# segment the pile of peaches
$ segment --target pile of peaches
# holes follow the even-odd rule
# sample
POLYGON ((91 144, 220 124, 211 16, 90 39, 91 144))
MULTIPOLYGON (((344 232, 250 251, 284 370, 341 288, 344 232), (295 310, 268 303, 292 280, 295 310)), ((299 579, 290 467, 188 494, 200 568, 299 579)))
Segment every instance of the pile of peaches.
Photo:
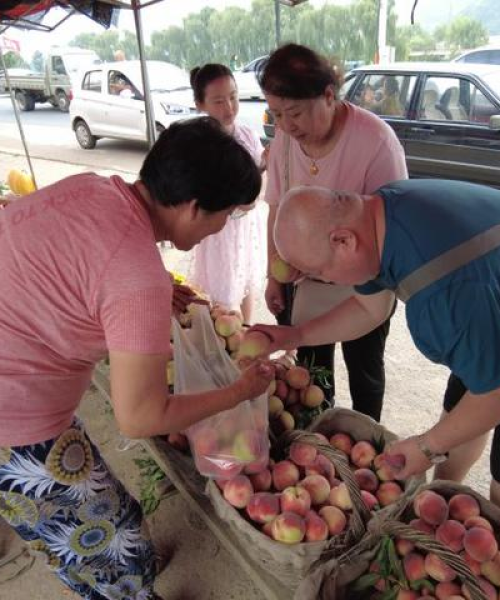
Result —
MULTIPOLYGON (((488 519, 481 515, 481 508, 476 498, 466 493, 456 493, 447 499, 442 495, 432 490, 424 490, 417 494, 413 502, 412 515, 416 517, 408 523, 413 528, 436 539, 455 555, 459 555, 477 578, 487 600, 498 600, 500 588, 500 555, 496 536, 492 525, 488 519)), ((370 573, 362 578, 375 590, 398 600, 417 600, 425 597, 425 600, 469 600, 471 596, 467 585, 460 580, 455 570, 444 561, 437 553, 422 551, 423 543, 418 549, 410 539, 396 538, 393 543, 395 550, 394 557, 385 561, 380 555, 370 566, 370 573)))
MULTIPOLYGON (((276 541, 288 544, 323 541, 342 533, 348 528, 353 506, 348 488, 337 476, 333 463, 319 452, 315 446, 301 441, 291 443, 287 459, 276 462, 271 461, 261 472, 240 474, 229 480, 215 480, 225 499, 256 527, 276 541)), ((389 505, 399 499, 403 493, 401 485, 394 480, 394 474, 384 458, 384 454, 378 454, 373 444, 368 441, 354 441, 348 433, 335 433, 329 439, 321 433, 315 433, 320 440, 345 453, 361 491, 362 499, 370 511, 389 505)))

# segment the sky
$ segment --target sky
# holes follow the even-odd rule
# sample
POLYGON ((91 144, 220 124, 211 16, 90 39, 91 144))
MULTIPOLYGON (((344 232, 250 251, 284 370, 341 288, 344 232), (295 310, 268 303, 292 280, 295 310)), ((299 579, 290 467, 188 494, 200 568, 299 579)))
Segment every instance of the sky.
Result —
MULTIPOLYGON (((251 5, 251 0, 165 0, 155 5, 145 8, 142 12, 143 26, 146 39, 148 39, 152 31, 164 29, 172 25, 181 25, 184 18, 191 13, 197 13, 204 7, 208 6, 221 10, 228 6, 238 6, 245 9, 249 9, 251 5)), ((28 61, 36 50, 47 48, 51 45, 65 45, 80 32, 102 32, 103 28, 93 22, 88 17, 80 16, 73 16, 65 23, 50 33, 27 32, 11 29, 6 32, 6 37, 18 40, 21 44, 21 53, 28 61)), ((396 0, 396 8, 398 15, 398 24, 403 25, 409 24, 412 5, 414 0, 396 0)), ((131 11, 122 10, 119 22, 119 29, 126 29, 134 31, 134 19, 131 11)), ((316 8, 326 4, 348 4, 350 0, 309 0, 316 8)), ((46 23, 55 18, 57 14, 55 9, 46 18, 46 23)), ((419 0, 419 6, 430 3, 436 0, 419 0)))

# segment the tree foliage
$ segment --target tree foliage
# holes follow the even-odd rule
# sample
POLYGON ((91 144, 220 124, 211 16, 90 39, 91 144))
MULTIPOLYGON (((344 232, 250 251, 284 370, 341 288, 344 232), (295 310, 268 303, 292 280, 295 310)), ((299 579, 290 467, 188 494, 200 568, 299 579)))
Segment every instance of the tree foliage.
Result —
MULTIPOLYGON (((189 15, 184 19, 182 27, 174 26, 154 32, 146 49, 146 58, 167 61, 187 69, 208 62, 220 62, 228 64, 232 56, 237 55, 240 65, 273 51, 276 44, 274 3, 269 0, 253 0, 250 10, 232 6, 219 11, 208 7, 189 15)), ((370 63, 376 58, 378 39, 379 0, 357 0, 347 5, 324 5, 317 9, 307 3, 291 8, 281 5, 281 42, 293 41, 307 45, 329 57, 343 60, 355 60, 370 63)), ((389 0, 387 28, 387 44, 396 47, 396 60, 406 60, 412 51, 426 52, 435 49, 437 42, 445 42, 453 52, 463 47, 472 48, 484 43, 487 39, 486 29, 477 21, 466 17, 459 17, 431 35, 417 25, 402 27, 397 27, 397 18, 394 8, 395 0, 389 0)), ((138 50, 134 34, 127 32, 108 31, 100 34, 81 33, 73 40, 72 45, 92 49, 104 60, 112 60, 114 52, 119 49, 123 50, 127 59, 138 58, 138 50)))

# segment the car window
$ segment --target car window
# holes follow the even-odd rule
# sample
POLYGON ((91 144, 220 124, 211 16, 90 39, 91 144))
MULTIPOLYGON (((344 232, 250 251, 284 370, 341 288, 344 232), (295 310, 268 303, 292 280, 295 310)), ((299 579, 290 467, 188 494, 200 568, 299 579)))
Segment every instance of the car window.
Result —
POLYGON ((462 57, 458 62, 469 63, 497 64, 500 64, 500 49, 498 50, 485 49, 480 51, 472 52, 462 57))
POLYGON ((356 76, 355 74, 351 76, 348 76, 339 91, 339 99, 342 100, 346 98, 349 94, 349 92, 351 89, 353 85, 356 80, 356 76))
POLYGON ((52 59, 52 69, 54 73, 61 75, 67 75, 66 69, 63 61, 61 57, 59 56, 53 56, 52 59))
POLYGON ((97 92, 101 92, 102 88, 102 71, 98 70, 94 71, 91 71, 86 74, 83 80, 82 85, 82 90, 97 92))
POLYGON ((366 74, 363 78, 360 84, 356 89, 356 94, 350 99, 353 103, 382 116, 404 117, 408 110, 411 97, 416 81, 416 75, 406 75, 384 74, 379 73, 375 74, 366 74))
POLYGON ((442 120, 460 122, 481 123, 488 124, 491 116, 498 113, 498 109, 494 105, 473 82, 461 77, 427 77, 420 100, 419 115, 420 120, 442 120))
POLYGON ((127 91, 129 96, 134 93, 134 88, 131 82, 122 72, 115 70, 110 70, 108 76, 108 93, 112 95, 125 96, 124 92, 127 93, 127 91))

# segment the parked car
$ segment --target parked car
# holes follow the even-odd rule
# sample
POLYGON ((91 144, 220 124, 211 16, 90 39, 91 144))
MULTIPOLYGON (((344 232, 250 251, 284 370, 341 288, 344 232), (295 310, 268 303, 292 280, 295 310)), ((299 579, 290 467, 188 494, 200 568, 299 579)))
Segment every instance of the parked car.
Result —
POLYGON ((484 46, 464 53, 453 60, 453 62, 464 63, 471 64, 469 63, 478 64, 491 64, 500 65, 500 46, 484 46))
POLYGON ((255 59, 243 67, 239 70, 234 71, 233 75, 237 84, 240 99, 246 100, 251 99, 264 99, 263 93, 257 81, 256 74, 258 70, 264 61, 267 60, 268 56, 262 56, 255 59))
MULTIPOLYGON (((487 65, 452 63, 393 63, 389 65, 373 65, 360 67, 350 72, 341 90, 341 98, 379 114, 395 131, 405 150, 410 177, 431 177, 464 180, 500 188, 500 67, 487 65), (384 90, 394 89, 396 96, 393 102, 384 104, 383 99, 384 90)), ((266 109, 264 116, 264 131, 268 138, 274 137, 274 126, 272 114, 266 109)))
MULTIPOLYGON (((147 140, 147 129, 143 88, 139 61, 121 61, 100 65, 84 72, 79 87, 74 90, 74 97, 70 107, 70 120, 78 142, 83 149, 91 149, 95 147, 97 140, 104 137, 135 140, 147 140)), ((161 61, 147 61, 148 74, 154 115, 157 130, 161 131, 180 118, 188 118, 196 113, 188 74, 177 66, 161 61)))
POLYGON ((0 91, 6 91, 13 90, 19 108, 24 111, 30 111, 34 110, 36 103, 50 102, 53 106, 64 112, 68 112, 72 96, 72 89, 78 77, 78 71, 101 62, 97 54, 91 50, 75 47, 60 47, 54 46, 44 56, 44 64, 43 71, 39 72, 25 69, 8 69, 10 88, 4 73, 0 80, 0 91))

